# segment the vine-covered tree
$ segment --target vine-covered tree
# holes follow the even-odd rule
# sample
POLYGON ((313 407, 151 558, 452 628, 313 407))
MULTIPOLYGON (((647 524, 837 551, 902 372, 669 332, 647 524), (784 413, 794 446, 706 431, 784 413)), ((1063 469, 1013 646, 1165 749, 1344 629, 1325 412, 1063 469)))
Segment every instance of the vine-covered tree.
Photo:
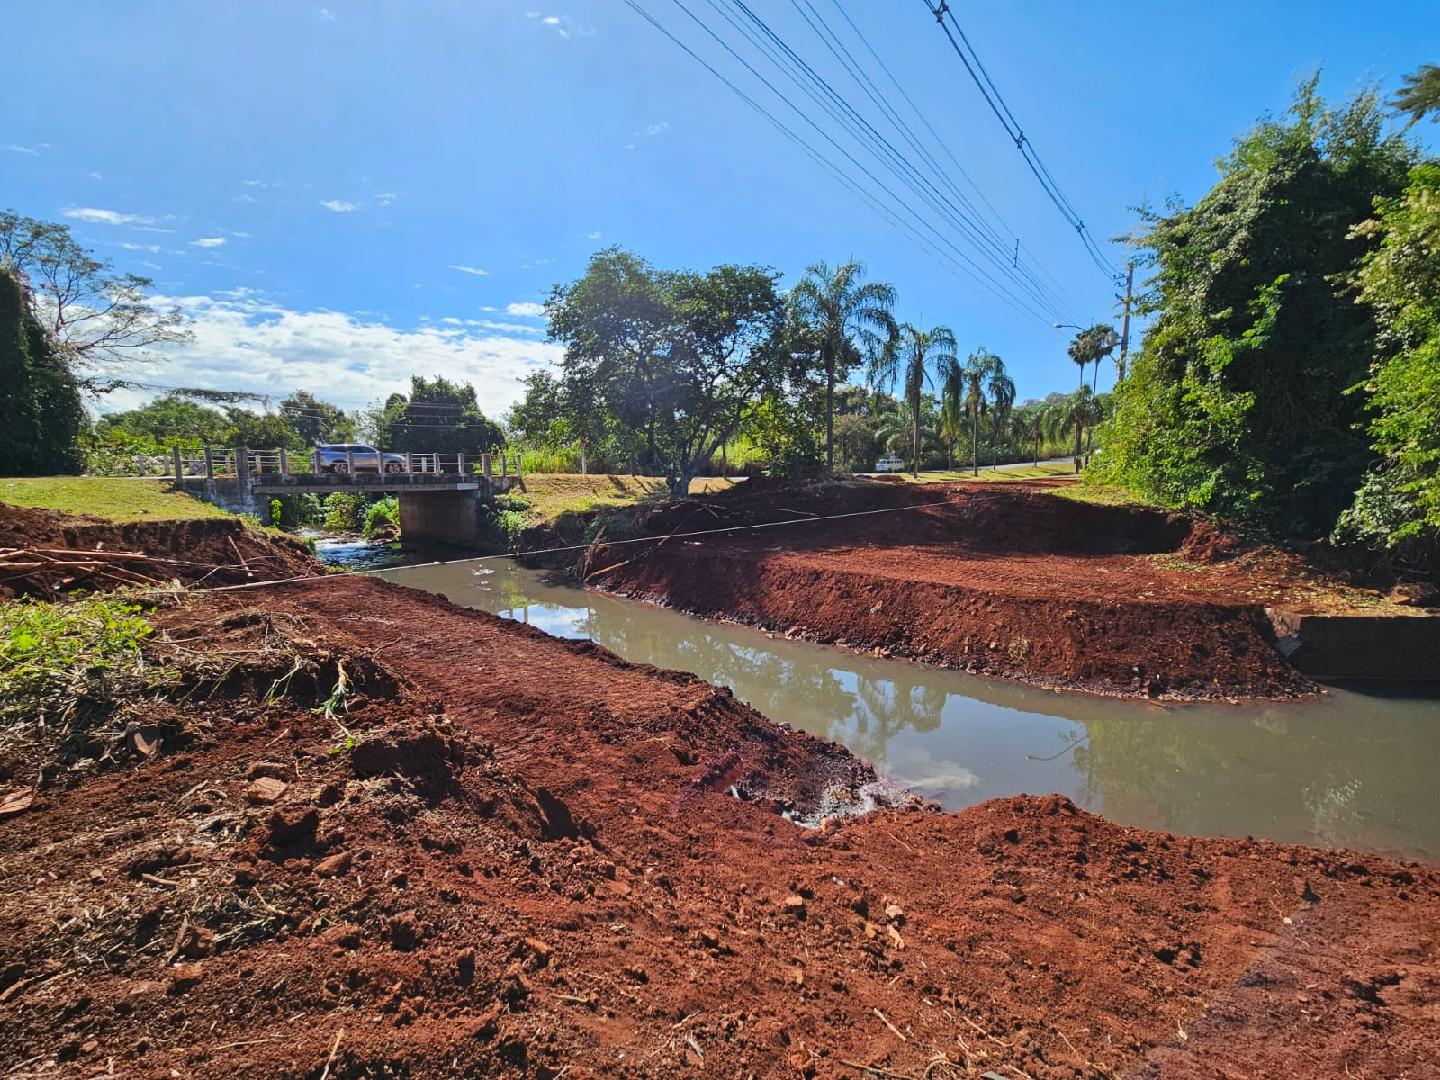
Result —
POLYGON ((1361 429, 1363 397, 1346 391, 1365 380, 1375 348, 1373 316, 1341 284, 1376 245, 1375 237, 1351 234, 1355 226, 1371 217, 1374 198, 1394 199, 1403 189, 1416 153, 1400 136, 1383 133, 1384 117, 1374 94, 1364 94, 1340 109, 1326 109, 1312 80, 1301 89, 1287 118, 1262 120, 1221 163, 1222 179, 1195 206, 1147 216, 1143 239, 1155 277, 1141 307, 1156 316, 1129 376, 1116 390, 1114 416, 1096 463, 1104 479, 1130 486, 1167 504, 1194 506, 1265 525, 1283 534, 1328 534, 1358 485, 1372 454, 1361 429))
POLYGON ((1440 163, 1430 161, 1415 168, 1403 196, 1379 202, 1377 217, 1355 228, 1356 236, 1380 241, 1356 274, 1360 300, 1373 311, 1379 329, 1376 358, 1367 383, 1371 407, 1370 432, 1381 461, 1367 476, 1352 507, 1341 518, 1341 536, 1395 552, 1412 562, 1440 564, 1440 163))
POLYGON ((0 266, 0 475, 47 475, 79 472, 81 463, 75 442, 86 421, 77 385, 44 326, 34 316, 24 283, 11 271, 0 266))

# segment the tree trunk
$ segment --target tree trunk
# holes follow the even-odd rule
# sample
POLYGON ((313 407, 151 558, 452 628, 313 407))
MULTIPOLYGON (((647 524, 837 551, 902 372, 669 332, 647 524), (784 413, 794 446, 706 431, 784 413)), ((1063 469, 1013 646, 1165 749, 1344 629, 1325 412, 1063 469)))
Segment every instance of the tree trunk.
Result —
POLYGON ((581 475, 588 475, 588 464, 586 450, 584 441, 582 440, 579 445, 580 455, 581 475))
POLYGON ((833 415, 834 362, 833 356, 827 355, 825 359, 826 379, 826 450, 827 472, 830 476, 834 474, 833 415))
POLYGON ((972 475, 978 478, 978 408, 972 411, 972 475))
POLYGON ((1074 426, 1075 430, 1074 451, 1073 461, 1074 463, 1074 471, 1077 475, 1081 470, 1081 449, 1082 425, 1077 421, 1074 426))
POLYGON ((1034 453, 1034 465, 1038 468, 1039 461, 1040 439, 1040 434, 1037 432, 1035 436, 1034 453))
POLYGON ((919 434, 918 409, 912 411, 912 478, 918 479, 919 434))

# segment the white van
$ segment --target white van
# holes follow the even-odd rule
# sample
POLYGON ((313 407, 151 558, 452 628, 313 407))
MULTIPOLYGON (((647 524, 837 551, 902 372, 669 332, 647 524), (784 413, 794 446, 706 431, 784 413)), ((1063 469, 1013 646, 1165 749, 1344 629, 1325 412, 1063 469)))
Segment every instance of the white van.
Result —
POLYGON ((905 471, 905 462, 901 457, 894 455, 891 455, 878 459, 875 466, 876 473, 901 472, 905 471))

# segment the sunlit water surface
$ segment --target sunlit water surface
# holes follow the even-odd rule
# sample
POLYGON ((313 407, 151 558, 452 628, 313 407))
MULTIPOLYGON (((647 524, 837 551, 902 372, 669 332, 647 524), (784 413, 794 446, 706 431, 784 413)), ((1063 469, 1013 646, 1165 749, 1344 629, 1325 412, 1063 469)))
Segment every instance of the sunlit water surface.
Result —
POLYGON ((1317 700, 1276 704, 1159 706, 1035 688, 784 639, 754 629, 709 621, 563 584, 499 559, 390 569, 380 576, 532 625, 553 635, 595 641, 628 660, 688 671, 722 686, 771 718, 845 745, 885 774, 951 809, 1010 794, 1063 792, 1088 809, 1120 822, 1178 833, 1259 837, 1440 861, 1440 701, 1400 689, 1382 693, 1335 689, 1317 700))

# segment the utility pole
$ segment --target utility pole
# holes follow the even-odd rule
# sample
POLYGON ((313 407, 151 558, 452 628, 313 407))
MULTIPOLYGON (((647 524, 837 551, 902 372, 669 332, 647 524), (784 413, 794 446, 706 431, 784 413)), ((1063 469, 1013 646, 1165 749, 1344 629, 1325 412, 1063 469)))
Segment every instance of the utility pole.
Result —
POLYGON ((1127 264, 1126 289, 1124 300, 1118 369, 1118 380, 1123 382, 1126 372, 1126 361, 1127 357, 1131 308, 1133 300, 1133 282, 1134 264, 1133 260, 1127 264))

